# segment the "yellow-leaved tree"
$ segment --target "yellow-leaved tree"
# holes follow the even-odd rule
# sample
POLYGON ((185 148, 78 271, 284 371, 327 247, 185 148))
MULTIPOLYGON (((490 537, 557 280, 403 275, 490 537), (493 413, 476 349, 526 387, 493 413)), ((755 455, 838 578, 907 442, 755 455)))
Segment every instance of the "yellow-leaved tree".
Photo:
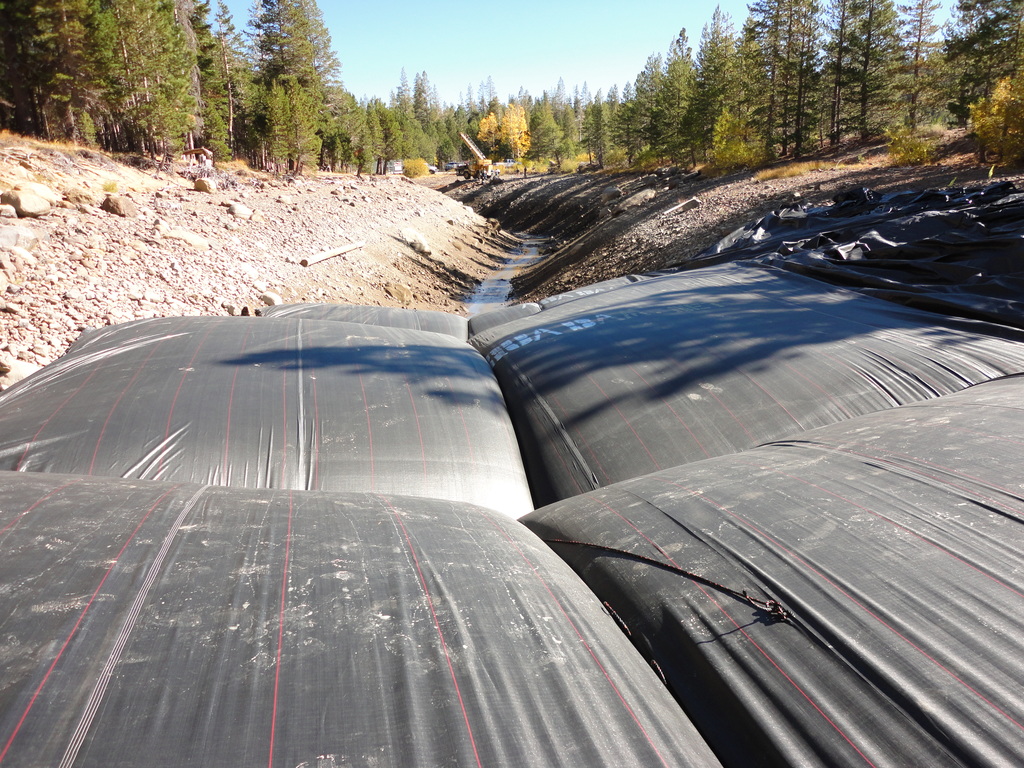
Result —
POLYGON ((499 132, 500 129, 498 120, 494 113, 492 112, 481 120, 480 127, 476 138, 484 145, 484 151, 489 154, 494 148, 500 139, 499 132))
POLYGON ((977 102, 970 107, 972 124, 981 144, 982 151, 995 152, 1001 161, 1012 164, 1024 161, 1024 86, 1019 79, 1005 78, 999 81, 990 97, 977 102))
POLYGON ((524 156, 529 150, 531 145, 528 124, 525 109, 520 104, 512 104, 506 109, 501 121, 501 140, 510 147, 512 157, 517 160, 524 156))

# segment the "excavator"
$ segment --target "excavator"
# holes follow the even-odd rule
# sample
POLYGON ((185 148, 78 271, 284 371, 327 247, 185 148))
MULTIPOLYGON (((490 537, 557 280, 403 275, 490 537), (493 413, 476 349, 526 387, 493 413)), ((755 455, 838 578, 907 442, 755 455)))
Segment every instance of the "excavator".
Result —
POLYGON ((474 160, 456 169, 456 174, 462 176, 468 180, 472 178, 481 179, 486 179, 496 176, 500 172, 483 153, 467 134, 460 132, 459 136, 474 156, 474 160))

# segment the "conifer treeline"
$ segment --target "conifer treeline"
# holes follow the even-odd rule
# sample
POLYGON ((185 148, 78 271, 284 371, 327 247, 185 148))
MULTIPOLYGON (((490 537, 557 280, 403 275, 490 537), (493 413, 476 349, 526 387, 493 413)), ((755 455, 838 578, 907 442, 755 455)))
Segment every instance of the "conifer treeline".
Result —
POLYGON ((495 157, 568 159, 587 152, 595 163, 669 161, 684 164, 750 165, 773 157, 793 156, 852 137, 868 138, 889 130, 911 131, 930 122, 975 123, 995 150, 1012 155, 1024 127, 1017 73, 1024 59, 1024 0, 959 0, 950 23, 939 29, 939 0, 827 0, 753 0, 740 30, 717 8, 703 31, 695 55, 683 30, 664 55, 651 55, 642 71, 621 90, 591 94, 585 84, 568 95, 563 83, 535 98, 524 90, 502 102, 491 80, 465 92, 458 105, 442 104, 424 71, 410 85, 405 74, 387 102, 377 97, 359 102, 342 85, 330 37, 315 0, 258 0, 242 35, 221 0, 215 13, 207 0, 0 0, 0 45, 4 75, 0 80, 0 127, 26 134, 157 156, 191 146, 210 146, 218 160, 241 156, 256 166, 299 169, 305 164, 382 171, 389 159, 420 157, 439 163, 461 156, 460 132, 469 132, 495 157))

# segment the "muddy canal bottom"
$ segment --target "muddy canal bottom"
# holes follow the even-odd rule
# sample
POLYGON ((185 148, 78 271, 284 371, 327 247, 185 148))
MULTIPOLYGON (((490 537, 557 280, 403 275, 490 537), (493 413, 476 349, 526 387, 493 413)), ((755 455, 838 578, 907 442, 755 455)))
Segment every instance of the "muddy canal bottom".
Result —
POLYGON ((519 270, 536 262, 541 258, 541 249, 548 239, 521 235, 521 245, 510 253, 509 257, 505 262, 494 274, 481 282, 465 301, 466 310, 470 316, 508 305, 511 299, 511 282, 519 270))

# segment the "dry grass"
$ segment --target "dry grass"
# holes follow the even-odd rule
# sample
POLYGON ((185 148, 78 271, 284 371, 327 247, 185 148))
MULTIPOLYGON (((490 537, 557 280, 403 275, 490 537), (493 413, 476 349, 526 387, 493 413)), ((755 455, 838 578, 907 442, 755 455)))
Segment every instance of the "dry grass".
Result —
POLYGON ((762 169, 755 174, 755 178, 760 181, 785 178, 790 178, 800 176, 816 170, 837 168, 840 167, 837 163, 818 161, 807 161, 805 162, 791 163, 780 166, 762 169))
POLYGON ((254 173, 244 159, 233 159, 225 161, 217 161, 215 164, 216 168, 222 171, 242 176, 252 175, 254 173))
POLYGON ((71 154, 87 147, 70 142, 52 141, 46 141, 35 138, 23 136, 3 129, 0 133, 0 146, 4 147, 17 146, 23 146, 33 150, 53 150, 71 154))

